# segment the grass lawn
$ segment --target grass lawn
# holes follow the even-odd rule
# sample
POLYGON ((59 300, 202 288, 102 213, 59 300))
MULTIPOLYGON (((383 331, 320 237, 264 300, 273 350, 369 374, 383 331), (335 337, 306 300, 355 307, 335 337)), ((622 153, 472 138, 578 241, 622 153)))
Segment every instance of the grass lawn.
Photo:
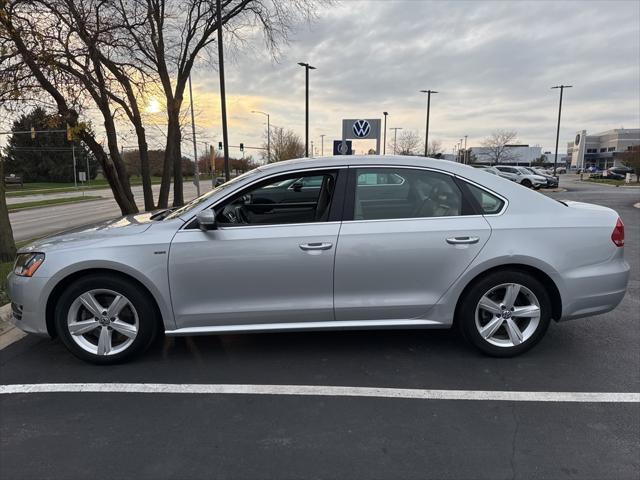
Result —
POLYGON ((84 202, 104 198, 100 196, 73 196, 75 197, 70 197, 54 199, 26 202, 17 203, 8 205, 8 211, 11 212, 20 210, 28 208, 32 208, 48 206, 61 204, 74 203, 84 202))
MULTIPOLYGON (((75 188, 73 183, 39 182, 29 183, 25 183, 22 189, 12 186, 6 189, 6 197, 19 197, 37 194, 58 193, 109 188, 108 182, 104 179, 93 180, 85 184, 78 183, 78 188, 75 188)), ((132 186, 137 186, 142 184, 141 177, 130 177, 130 182, 132 186)), ((161 177, 151 177, 152 184, 161 184, 161 177)), ((192 177, 185 177, 185 181, 190 180, 192 177)))
POLYGON ((605 178, 599 179, 593 179, 589 178, 585 180, 593 183, 600 183, 618 186, 626 185, 625 181, 623 180, 603 179, 605 178))

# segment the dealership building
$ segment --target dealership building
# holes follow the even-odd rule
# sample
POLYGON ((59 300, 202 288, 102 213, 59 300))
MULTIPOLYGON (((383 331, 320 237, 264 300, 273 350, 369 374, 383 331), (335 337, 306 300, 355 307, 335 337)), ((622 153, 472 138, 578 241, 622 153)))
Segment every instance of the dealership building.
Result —
POLYGON ((620 156, 625 152, 630 150, 635 145, 640 145, 640 129, 622 129, 615 129, 595 134, 587 134, 586 129, 576 133, 575 139, 567 144, 567 152, 568 160, 572 168, 582 169, 594 166, 604 169, 621 164, 620 156))

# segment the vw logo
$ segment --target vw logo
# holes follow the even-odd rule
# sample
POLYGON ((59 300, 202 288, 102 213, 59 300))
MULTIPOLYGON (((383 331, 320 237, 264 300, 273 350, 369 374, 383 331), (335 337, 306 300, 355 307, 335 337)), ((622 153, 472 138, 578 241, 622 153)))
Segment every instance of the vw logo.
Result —
POLYGON ((360 138, 364 138, 370 133, 371 127, 368 121, 364 120, 357 120, 353 125, 353 132, 356 137, 360 138))

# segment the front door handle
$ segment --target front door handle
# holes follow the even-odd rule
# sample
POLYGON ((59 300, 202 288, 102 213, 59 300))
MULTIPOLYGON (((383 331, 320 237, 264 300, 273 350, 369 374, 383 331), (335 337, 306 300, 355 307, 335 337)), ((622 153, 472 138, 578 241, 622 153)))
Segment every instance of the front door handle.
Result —
POLYGON ((300 249, 304 251, 317 250, 327 250, 331 248, 333 246, 332 243, 324 242, 320 242, 316 243, 309 243, 301 244, 299 245, 300 249))
POLYGON ((479 237, 462 236, 460 237, 451 237, 446 239, 446 242, 453 245, 462 244, 474 244, 478 242, 479 241, 479 237))

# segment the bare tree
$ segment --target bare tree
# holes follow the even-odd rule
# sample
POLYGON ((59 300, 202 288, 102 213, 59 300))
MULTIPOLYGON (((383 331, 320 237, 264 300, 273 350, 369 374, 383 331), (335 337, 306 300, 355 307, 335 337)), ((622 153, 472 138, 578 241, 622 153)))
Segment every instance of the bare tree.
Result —
POLYGON ((394 152, 398 155, 410 155, 408 156, 420 155, 424 150, 423 142, 421 136, 416 131, 404 130, 397 136, 397 142, 395 141, 395 137, 390 140, 387 147, 388 150, 394 152))
MULTIPOLYGON (((304 144, 299 135, 291 130, 285 130, 284 128, 276 127, 272 127, 271 138, 271 162, 277 162, 296 158, 300 158, 304 156, 305 148, 304 144)), ((267 146, 266 144, 262 146, 266 151, 267 146)))
POLYGON ((115 0, 121 21, 127 26, 128 33, 135 45, 136 62, 150 73, 157 76, 165 97, 166 110, 168 123, 167 127, 166 162, 161 185, 159 202, 162 206, 167 202, 171 164, 173 168, 174 194, 174 206, 183 204, 182 177, 180 165, 181 149, 180 114, 188 79, 197 57, 216 41, 216 32, 224 26, 231 37, 240 39, 245 26, 249 29, 262 28, 269 49, 275 51, 280 42, 287 40, 291 25, 297 16, 308 18, 313 14, 316 2, 312 0, 226 0, 222 2, 222 19, 217 19, 215 3, 208 0, 115 0))
POLYGON ((428 156, 431 157, 436 158, 440 158, 444 152, 441 141, 437 140, 433 140, 429 143, 428 152, 428 156))
POLYGON ((489 157, 490 165, 512 161, 518 157, 512 151, 510 145, 517 141, 517 132, 506 130, 496 130, 482 142, 482 145, 485 149, 485 155, 489 157))
MULTIPOLYGON (((39 4, 26 0, 0 0, 0 46, 13 54, 11 61, 2 63, 0 70, 2 80, 0 97, 19 100, 23 94, 35 96, 44 93, 53 100, 59 113, 68 126, 73 136, 85 143, 99 161, 117 202, 123 214, 138 212, 131 190, 127 174, 115 141, 115 126, 108 105, 106 90, 100 86, 101 80, 96 86, 83 81, 72 72, 73 65, 62 61, 55 55, 55 41, 59 40, 58 35, 64 34, 59 23, 51 16, 43 13, 39 4), (96 104, 100 104, 107 130, 110 156, 107 155, 88 123, 81 120, 80 112, 83 107, 83 93, 86 89, 96 104)), ((69 38, 69 49, 73 44, 69 38)))
POLYGON ((623 164, 633 169, 636 176, 636 182, 640 182, 640 145, 636 145, 631 147, 632 148, 621 155, 623 164))

